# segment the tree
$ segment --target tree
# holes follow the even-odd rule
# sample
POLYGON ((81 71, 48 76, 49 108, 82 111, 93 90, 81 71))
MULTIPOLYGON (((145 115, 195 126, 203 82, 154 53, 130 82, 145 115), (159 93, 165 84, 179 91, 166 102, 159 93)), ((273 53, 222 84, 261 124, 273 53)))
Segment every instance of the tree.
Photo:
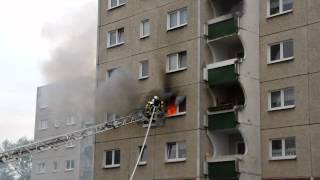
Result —
MULTIPOLYGON (((16 180, 14 179, 21 180, 31 180, 31 171, 32 165, 31 156, 24 156, 26 157, 19 158, 17 161, 4 164, 0 165, 0 179, 3 180, 16 180)), ((0 147, 0 151, 5 151, 24 145, 31 143, 31 141, 24 137, 25 138, 21 138, 16 142, 11 142, 8 140, 3 141, 0 147)))

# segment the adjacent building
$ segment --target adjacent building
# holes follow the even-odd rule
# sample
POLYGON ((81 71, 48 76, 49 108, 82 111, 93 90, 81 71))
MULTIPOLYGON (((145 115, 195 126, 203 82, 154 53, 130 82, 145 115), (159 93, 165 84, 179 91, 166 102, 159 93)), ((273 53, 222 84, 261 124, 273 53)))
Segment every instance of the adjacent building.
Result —
MULTIPOLYGON (((316 0, 99 0, 99 6, 97 76, 97 87, 107 83, 117 69, 125 69, 134 77, 140 101, 132 102, 143 108, 143 100, 152 95, 160 95, 165 101, 167 117, 164 125, 152 130, 134 179, 143 180, 183 180, 223 180, 238 179, 243 180, 296 179, 303 180, 320 178, 319 147, 320 130, 318 113, 320 101, 319 91, 320 47, 317 34, 320 30, 320 2, 316 0)), ((139 124, 132 125, 96 135, 95 147, 94 180, 124 180, 129 179, 142 144, 145 129, 139 124)), ((97 112, 97 122, 103 122, 111 118, 124 115, 118 112, 97 112)))
MULTIPOLYGON (((94 124, 94 116, 93 112, 94 104, 94 84, 93 80, 85 78, 71 81, 56 83, 44 86, 38 88, 37 93, 37 101, 35 127, 35 133, 34 140, 38 141, 64 134, 69 133, 94 124)), ((89 137, 80 141, 70 141, 65 146, 57 147, 53 147, 50 149, 44 149, 32 156, 32 180, 89 180, 93 178, 93 164, 94 142, 94 137, 89 137)))

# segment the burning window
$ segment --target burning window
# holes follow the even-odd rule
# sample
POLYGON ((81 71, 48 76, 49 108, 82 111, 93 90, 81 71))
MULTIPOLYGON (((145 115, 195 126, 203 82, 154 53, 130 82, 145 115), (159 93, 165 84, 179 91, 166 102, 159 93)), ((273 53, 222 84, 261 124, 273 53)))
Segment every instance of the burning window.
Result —
POLYGON ((170 116, 174 116, 184 114, 186 111, 186 96, 177 96, 170 98, 170 99, 167 106, 167 115, 170 116))

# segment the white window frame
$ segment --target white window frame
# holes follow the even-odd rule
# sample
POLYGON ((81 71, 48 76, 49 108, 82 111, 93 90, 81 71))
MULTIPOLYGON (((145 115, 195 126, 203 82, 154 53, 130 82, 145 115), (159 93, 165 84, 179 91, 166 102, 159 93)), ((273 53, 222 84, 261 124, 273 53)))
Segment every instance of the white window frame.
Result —
MULTIPOLYGON (((293 10, 294 6, 293 8, 289 10, 283 11, 283 0, 279 0, 279 7, 280 5, 279 9, 279 13, 278 13, 271 15, 270 12, 270 0, 267 0, 267 18, 271 18, 277 16, 278 16, 292 12, 293 12, 293 10)), ((294 0, 293 2, 293 7, 294 5, 294 0)))
POLYGON ((143 60, 145 61, 140 61, 139 64, 139 78, 137 79, 141 80, 149 78, 149 73, 150 73, 149 69, 150 71, 149 66, 149 61, 147 60, 143 60), (143 68, 142 70, 143 66, 143 62, 144 63, 147 62, 148 64, 147 69, 148 67, 148 75, 143 76, 143 68))
POLYGON ((144 19, 146 20, 141 21, 140 26, 140 39, 143 39, 149 37, 151 34, 151 27, 150 20, 148 19, 144 19), (149 24, 149 32, 146 34, 145 35, 144 28, 144 24, 147 23, 149 24))
POLYGON ((187 51, 180 51, 182 52, 174 53, 167 55, 166 70, 166 72, 167 74, 175 72, 182 71, 187 69, 188 55, 187 51), (172 56, 177 56, 176 60, 178 61, 177 64, 178 67, 176 68, 178 69, 170 70, 170 57, 172 56), (180 67, 180 63, 179 59, 181 58, 180 54, 182 53, 186 53, 186 67, 180 67))
POLYGON ((186 145, 186 141, 177 141, 175 142, 170 142, 166 143, 165 154, 167 164, 168 163, 178 162, 182 162, 186 161, 186 157, 182 158, 179 158, 179 148, 182 142, 183 143, 184 143, 186 148, 185 150, 187 151, 186 149, 187 149, 186 145), (176 157, 172 159, 169 159, 168 154, 169 153, 168 150, 168 145, 171 143, 176 143, 176 155, 175 155, 176 157))
POLYGON ((167 15, 167 31, 168 31, 182 27, 187 25, 188 23, 188 11, 187 7, 185 7, 172 11, 168 12, 167 15), (177 13, 177 25, 172 27, 170 27, 170 15, 175 13, 176 13, 177 13), (187 16, 187 22, 182 24, 181 25, 180 19, 180 15, 182 10, 186 10, 187 16))
POLYGON ((48 129, 48 119, 41 119, 39 122, 39 128, 40 130, 44 130, 48 129))
MULTIPOLYGON (((138 165, 141 166, 148 164, 147 163, 146 159, 145 161, 143 161, 141 160, 142 158, 143 157, 147 155, 145 154, 147 150, 148 151, 147 145, 146 147, 145 145, 140 161, 139 161, 138 165)), ((138 156, 142 148, 142 146, 138 146, 138 156)), ((148 157, 144 157, 146 158, 148 157)))
MULTIPOLYGON (((268 93, 268 111, 274 111, 288 109, 295 108, 295 104, 291 105, 289 105, 285 106, 284 103, 284 91, 288 89, 293 88, 294 96, 295 97, 295 88, 293 87, 289 87, 285 88, 276 90, 273 90, 268 93), (271 93, 274 92, 279 92, 280 90, 281 106, 279 107, 272 108, 271 105, 271 93)), ((293 99, 295 100, 295 98, 293 99)), ((296 104, 296 101, 295 102, 296 104)))
POLYGON ((46 172, 46 163, 45 162, 41 162, 39 163, 38 164, 38 169, 37 173, 40 174, 42 174, 46 172))
POLYGON ((65 163, 65 171, 73 171, 75 168, 75 160, 66 160, 65 163), (70 166, 69 168, 68 166, 68 162, 70 166), (73 164, 73 168, 72 166, 73 164))
POLYGON ((103 168, 107 168, 105 169, 112 168, 116 168, 120 167, 121 161, 121 153, 120 149, 112 149, 113 150, 108 150, 104 151, 103 158, 104 158, 103 163, 103 168), (110 151, 112 152, 112 164, 108 165, 106 163, 106 158, 107 152, 111 152, 110 151), (119 164, 115 164, 115 152, 118 150, 120 151, 120 160, 119 164))
POLYGON ((293 60, 294 58, 294 40, 292 39, 287 39, 289 40, 280 41, 282 42, 273 43, 268 45, 268 64, 272 64, 281 62, 286 61, 293 60), (290 41, 292 41, 293 45, 293 56, 285 58, 284 57, 284 43, 290 41), (277 60, 271 61, 271 47, 275 45, 280 45, 280 58, 277 60))
POLYGON ((125 37, 123 37, 123 40, 122 42, 119 42, 119 30, 122 29, 124 30, 123 32, 123 36, 125 35, 125 30, 124 27, 120 27, 122 28, 118 28, 114 30, 109 31, 107 35, 107 48, 111 48, 114 47, 119 46, 125 43, 125 37), (111 43, 110 34, 113 32, 117 33, 116 34, 116 43, 112 45, 109 43, 111 43))
MULTIPOLYGON (((269 142, 269 159, 272 160, 289 160, 296 159, 297 157, 297 155, 285 155, 285 140, 293 137, 286 137, 286 138, 270 139, 269 142), (281 151, 282 149, 282 156, 274 157, 272 155, 272 141, 276 141, 277 140, 281 140, 282 147, 281 151)), ((296 139, 294 136, 295 142, 296 144, 296 139)), ((297 150, 297 147, 295 147, 295 150, 297 150)), ((296 152, 297 154, 297 151, 296 152)))
POLYGON ((117 5, 112 7, 111 6, 111 0, 108 0, 108 10, 111 10, 122 6, 126 4, 126 2, 120 3, 120 0, 117 0, 117 5))

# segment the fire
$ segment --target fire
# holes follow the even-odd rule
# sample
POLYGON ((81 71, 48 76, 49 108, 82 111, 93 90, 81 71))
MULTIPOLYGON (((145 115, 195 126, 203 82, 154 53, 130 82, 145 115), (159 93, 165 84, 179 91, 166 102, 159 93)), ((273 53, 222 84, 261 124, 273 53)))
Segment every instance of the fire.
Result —
POLYGON ((170 116, 177 114, 177 108, 175 104, 170 104, 169 106, 168 104, 167 111, 167 115, 170 116))

